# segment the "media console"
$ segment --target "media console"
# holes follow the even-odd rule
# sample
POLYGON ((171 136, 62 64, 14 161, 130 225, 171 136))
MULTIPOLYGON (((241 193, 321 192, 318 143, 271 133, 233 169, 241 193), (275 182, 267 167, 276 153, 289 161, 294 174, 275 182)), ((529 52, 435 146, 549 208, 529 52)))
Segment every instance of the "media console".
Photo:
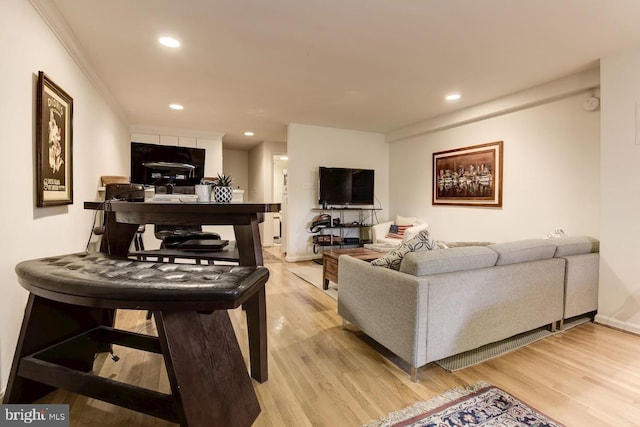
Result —
POLYGON ((318 228, 312 237, 313 251, 317 254, 325 247, 360 247, 367 243, 371 243, 370 230, 372 225, 377 224, 376 212, 382 209, 369 207, 354 208, 353 207, 328 207, 324 208, 315 208, 311 210, 318 213, 319 215, 324 214, 330 217, 329 223, 325 226, 318 228))

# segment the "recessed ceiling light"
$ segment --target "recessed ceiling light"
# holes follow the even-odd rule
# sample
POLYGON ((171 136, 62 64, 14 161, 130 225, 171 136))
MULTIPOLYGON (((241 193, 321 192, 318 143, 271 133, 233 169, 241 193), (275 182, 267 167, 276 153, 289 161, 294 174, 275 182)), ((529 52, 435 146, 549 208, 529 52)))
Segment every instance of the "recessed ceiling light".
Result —
POLYGON ((254 136, 254 132, 250 131, 245 131, 244 134, 246 136, 254 136))
POLYGON ((179 104, 170 104, 169 107, 170 109, 177 110, 183 110, 184 108, 184 106, 179 104))
POLYGON ((163 45, 167 47, 174 48, 176 48, 180 46, 180 42, 176 39, 171 37, 169 37, 164 36, 159 38, 159 42, 163 45))
POLYGON ((459 100, 461 97, 462 96, 458 93, 452 93, 447 95, 446 95, 445 99, 448 101, 452 101, 459 100))

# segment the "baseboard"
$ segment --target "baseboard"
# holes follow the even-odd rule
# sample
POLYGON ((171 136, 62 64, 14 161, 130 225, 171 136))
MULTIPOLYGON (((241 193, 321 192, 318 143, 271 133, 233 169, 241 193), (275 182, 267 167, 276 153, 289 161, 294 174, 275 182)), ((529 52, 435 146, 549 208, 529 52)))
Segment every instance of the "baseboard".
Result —
POLYGON ((617 319, 599 314, 597 314, 595 318, 595 322, 600 324, 624 331, 632 333, 640 336, 640 325, 635 323, 621 321, 617 319))
POLYGON ((320 259, 323 257, 316 255, 312 255, 294 256, 290 256, 288 253, 285 257, 285 261, 290 262, 294 262, 311 261, 315 259, 320 259))

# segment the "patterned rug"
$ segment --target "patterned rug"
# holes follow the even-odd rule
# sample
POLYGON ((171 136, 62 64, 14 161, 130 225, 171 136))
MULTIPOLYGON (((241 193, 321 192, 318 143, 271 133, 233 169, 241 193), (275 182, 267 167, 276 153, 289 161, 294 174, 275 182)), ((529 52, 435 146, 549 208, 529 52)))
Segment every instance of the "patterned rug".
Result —
POLYGON ((332 298, 336 300, 338 295, 337 284, 330 282, 328 290, 323 290, 323 273, 322 266, 318 265, 310 265, 308 266, 299 266, 289 267, 288 270, 293 274, 299 277, 308 283, 323 291, 332 298))
POLYGON ((563 427, 563 425, 553 420, 499 388, 483 382, 479 382, 466 389, 452 389, 428 401, 419 402, 412 406, 403 410, 395 412, 384 418, 367 424, 366 427, 449 427, 454 426, 463 427, 467 426, 484 427, 513 427, 520 426, 543 427, 563 427))

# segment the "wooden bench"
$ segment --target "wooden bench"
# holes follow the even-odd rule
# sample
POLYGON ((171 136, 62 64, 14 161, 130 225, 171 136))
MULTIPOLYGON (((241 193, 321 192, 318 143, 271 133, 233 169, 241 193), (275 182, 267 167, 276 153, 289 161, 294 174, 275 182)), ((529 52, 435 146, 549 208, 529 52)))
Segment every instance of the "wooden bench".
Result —
POLYGON ((265 267, 168 264, 133 260, 97 253, 58 256, 22 262, 15 267, 19 282, 30 293, 3 403, 32 403, 57 387, 187 426, 250 426, 261 411, 226 309, 244 306, 247 316, 252 377, 262 382, 267 380, 265 284, 270 274, 265 267), (110 350, 112 344, 163 354, 172 394, 162 393, 91 374, 96 353, 110 350), (156 322, 158 337, 114 329, 113 324, 116 309, 152 310, 156 322))

